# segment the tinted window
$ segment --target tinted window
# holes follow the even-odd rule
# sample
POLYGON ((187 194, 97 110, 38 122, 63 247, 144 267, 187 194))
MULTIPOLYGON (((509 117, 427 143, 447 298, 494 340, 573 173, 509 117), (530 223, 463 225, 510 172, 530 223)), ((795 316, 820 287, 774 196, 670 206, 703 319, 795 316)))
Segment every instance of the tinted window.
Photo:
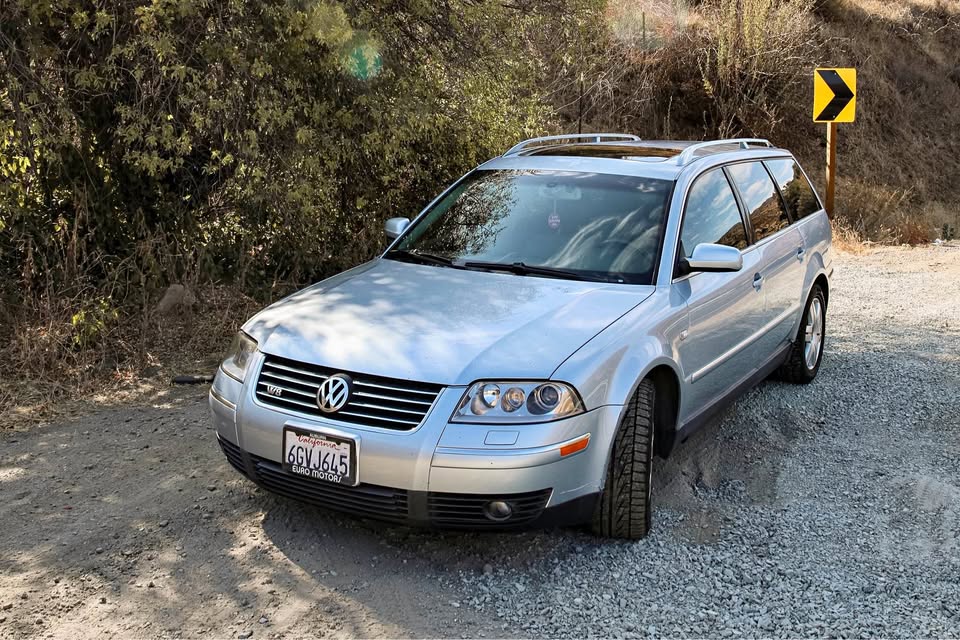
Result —
POLYGON ((640 177, 568 171, 499 171, 481 170, 473 173, 431 209, 399 242, 395 249, 439 255, 453 261, 455 265, 476 261, 510 264, 517 263, 575 271, 586 278, 651 284, 658 257, 667 204, 672 191, 673 181, 640 177))
POLYGON ((690 189, 684 214, 680 249, 683 256, 690 257, 695 247, 702 243, 720 244, 743 249, 747 247, 747 238, 735 196, 725 175, 720 169, 714 169, 697 179, 690 189))
POLYGON ((801 219, 820 210, 820 204, 809 182, 795 161, 791 159, 765 161, 778 184, 789 209, 795 219, 801 219))
POLYGON ((733 180, 737 186, 748 212, 754 232, 755 241, 759 241, 790 225, 790 221, 776 188, 769 174, 760 162, 750 162, 728 166, 728 169, 733 180))

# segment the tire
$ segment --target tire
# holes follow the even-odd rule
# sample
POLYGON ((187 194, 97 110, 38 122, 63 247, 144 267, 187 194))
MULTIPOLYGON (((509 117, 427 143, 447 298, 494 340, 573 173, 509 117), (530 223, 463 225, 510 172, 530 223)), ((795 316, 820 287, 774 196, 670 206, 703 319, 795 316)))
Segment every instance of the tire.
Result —
POLYGON ((826 333, 826 301, 821 285, 815 284, 808 299, 796 338, 787 359, 778 371, 778 376, 782 381, 797 384, 808 384, 816 378, 822 360, 826 333))
POLYGON ((607 470, 606 482, 595 512, 592 527, 595 534, 603 537, 637 540, 647 535, 651 521, 651 481, 654 429, 653 416, 655 389, 651 380, 643 380, 629 403, 618 428, 607 470))

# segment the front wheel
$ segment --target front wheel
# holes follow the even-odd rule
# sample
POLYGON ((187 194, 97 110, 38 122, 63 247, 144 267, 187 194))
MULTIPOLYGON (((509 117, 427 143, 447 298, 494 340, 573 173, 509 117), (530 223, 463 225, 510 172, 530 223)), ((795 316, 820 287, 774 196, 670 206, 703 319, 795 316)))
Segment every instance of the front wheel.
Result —
POLYGON ((622 418, 617 432, 608 466, 606 480, 593 520, 593 530, 598 536, 627 539, 640 539, 649 532, 651 517, 651 481, 654 427, 653 416, 655 389, 651 380, 644 380, 639 385, 622 418))
POLYGON ((826 330, 826 300, 821 286, 817 283, 811 291, 797 335, 787 360, 780 368, 778 372, 780 379, 786 382, 801 384, 806 384, 813 381, 817 375, 822 360, 826 330))

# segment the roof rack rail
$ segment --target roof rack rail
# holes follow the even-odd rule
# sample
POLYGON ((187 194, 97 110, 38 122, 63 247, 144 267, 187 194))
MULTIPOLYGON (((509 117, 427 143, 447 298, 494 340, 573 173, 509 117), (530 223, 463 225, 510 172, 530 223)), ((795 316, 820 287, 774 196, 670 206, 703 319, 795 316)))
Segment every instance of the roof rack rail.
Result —
POLYGON ((592 133, 588 134, 565 134, 546 136, 529 139, 521 142, 512 147, 503 154, 503 156, 515 155, 527 147, 544 142, 567 140, 589 141, 598 143, 605 139, 610 140, 641 141, 639 137, 631 134, 613 133, 592 133))
POLYGON ((677 165, 683 166, 694 160, 696 152, 713 146, 730 145, 738 145, 739 149, 744 150, 749 149, 751 145, 767 147, 774 147, 768 140, 756 138, 736 138, 734 139, 725 139, 721 140, 707 141, 691 145, 683 150, 677 157, 677 165))

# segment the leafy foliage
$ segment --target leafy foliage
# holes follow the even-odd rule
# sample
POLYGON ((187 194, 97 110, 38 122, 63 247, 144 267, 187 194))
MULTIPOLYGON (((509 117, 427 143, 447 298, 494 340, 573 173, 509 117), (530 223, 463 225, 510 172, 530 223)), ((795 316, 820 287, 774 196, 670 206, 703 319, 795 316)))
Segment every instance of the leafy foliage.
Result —
POLYGON ((396 0, 153 0, 7 0, 0 9, 0 176, 0 269, 6 282, 17 283, 16 297, 117 277, 135 292, 174 280, 233 277, 254 286, 275 279, 312 279, 369 257, 381 244, 380 222, 391 215, 412 215, 448 181, 543 124, 544 113, 535 91, 536 62, 524 54, 524 28, 539 18, 529 7, 461 0, 441 4, 396 0))

